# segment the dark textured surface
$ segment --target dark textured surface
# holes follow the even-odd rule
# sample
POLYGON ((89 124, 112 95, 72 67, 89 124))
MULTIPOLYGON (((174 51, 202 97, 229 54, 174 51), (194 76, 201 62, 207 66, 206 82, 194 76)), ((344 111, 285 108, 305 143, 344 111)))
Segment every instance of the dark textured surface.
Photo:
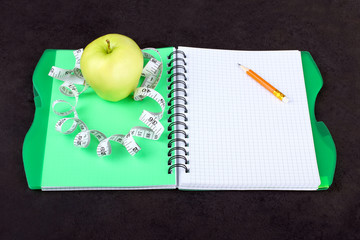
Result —
POLYGON ((54 1, 30 1, 23 3, 2 0, 0 4, 1 94, 1 109, 0 126, 1 132, 0 191, 0 239, 320 239, 360 239, 360 177, 359 140, 360 46, 360 1, 354 1, 235 1, 231 2, 199 1, 163 1, 150 4, 140 1, 66 1, 66 4, 54 1), (122 33, 131 37, 142 47, 186 46, 229 49, 258 50, 295 49, 310 51, 324 77, 324 86, 319 95, 316 107, 317 119, 325 122, 331 132, 337 147, 338 157, 334 183, 328 191, 315 192, 235 191, 213 192, 149 191, 42 192, 28 190, 22 162, 22 145, 23 139, 32 122, 34 111, 32 87, 32 73, 44 49, 76 49, 84 46, 97 37, 112 32, 122 33))

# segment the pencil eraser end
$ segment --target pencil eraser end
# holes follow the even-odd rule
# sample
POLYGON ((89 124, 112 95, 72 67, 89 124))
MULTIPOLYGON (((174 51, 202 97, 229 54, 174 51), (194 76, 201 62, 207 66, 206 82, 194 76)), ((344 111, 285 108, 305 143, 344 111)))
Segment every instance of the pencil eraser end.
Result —
POLYGON ((282 102, 287 103, 289 102, 289 99, 286 97, 285 96, 282 100, 282 102))

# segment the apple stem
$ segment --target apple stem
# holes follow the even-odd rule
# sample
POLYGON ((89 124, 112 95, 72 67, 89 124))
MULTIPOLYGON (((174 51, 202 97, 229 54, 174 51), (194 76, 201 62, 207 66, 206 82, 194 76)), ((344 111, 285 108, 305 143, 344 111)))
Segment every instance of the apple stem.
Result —
POLYGON ((112 52, 111 51, 110 44, 110 40, 107 39, 106 41, 108 45, 107 52, 108 53, 112 52))

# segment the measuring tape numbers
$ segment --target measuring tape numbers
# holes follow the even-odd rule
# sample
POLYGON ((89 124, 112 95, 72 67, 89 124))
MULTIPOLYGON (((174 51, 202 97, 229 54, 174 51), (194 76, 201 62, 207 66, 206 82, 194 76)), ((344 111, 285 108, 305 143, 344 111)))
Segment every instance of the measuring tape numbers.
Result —
POLYGON ((155 48, 147 48, 142 50, 144 59, 149 59, 141 74, 144 78, 142 85, 134 91, 134 101, 141 101, 146 97, 150 97, 158 103, 161 108, 161 112, 151 112, 144 110, 139 119, 148 127, 136 126, 132 128, 127 134, 115 134, 108 137, 105 134, 98 130, 88 128, 84 121, 80 119, 76 109, 80 95, 90 87, 86 82, 86 80, 82 74, 80 66, 80 60, 84 49, 78 49, 73 52, 75 59, 75 65, 73 69, 64 69, 54 66, 50 69, 49 76, 65 82, 59 88, 60 92, 67 97, 75 97, 75 105, 63 99, 55 100, 52 105, 52 108, 55 114, 62 117, 55 125, 55 130, 63 134, 70 134, 74 132, 79 125, 80 132, 75 135, 74 142, 74 146, 82 148, 88 148, 92 134, 99 142, 96 152, 99 157, 111 154, 111 146, 110 141, 118 143, 124 146, 130 155, 134 155, 141 150, 140 146, 136 143, 134 137, 138 137, 153 140, 158 140, 164 131, 164 127, 160 121, 163 117, 165 106, 165 100, 161 94, 154 89, 160 81, 163 70, 163 62, 160 53, 155 48), (55 107, 59 104, 66 104, 69 108, 63 111, 57 111, 55 107), (143 50, 154 50, 160 57, 160 62, 151 54, 143 50), (68 129, 63 129, 66 122, 73 121, 68 129), (83 89, 79 91, 77 85, 83 85, 83 89), (70 113, 74 116, 69 117, 70 113))

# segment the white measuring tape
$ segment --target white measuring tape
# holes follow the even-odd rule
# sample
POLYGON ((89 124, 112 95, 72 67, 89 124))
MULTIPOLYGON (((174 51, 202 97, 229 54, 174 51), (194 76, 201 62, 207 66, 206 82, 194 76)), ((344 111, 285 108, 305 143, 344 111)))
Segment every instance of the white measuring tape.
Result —
POLYGON ((129 133, 125 135, 121 134, 115 134, 107 137, 101 132, 97 130, 89 130, 84 121, 80 120, 76 108, 80 94, 86 91, 89 86, 83 76, 80 67, 80 60, 84 49, 78 49, 73 52, 76 60, 74 69, 63 69, 53 66, 48 75, 65 82, 59 88, 60 92, 66 96, 75 98, 75 106, 69 102, 61 99, 53 102, 52 106, 54 113, 62 117, 68 116, 73 113, 73 117, 62 118, 56 123, 55 128, 58 132, 65 134, 70 134, 74 132, 79 125, 81 131, 74 137, 74 146, 85 148, 89 146, 91 133, 99 142, 97 149, 97 156, 105 156, 111 154, 111 149, 110 140, 122 144, 131 155, 135 155, 141 148, 135 141, 133 137, 139 137, 152 140, 158 140, 163 132, 164 128, 160 121, 163 116, 165 105, 165 100, 161 94, 154 90, 161 78, 163 70, 163 65, 161 56, 157 49, 147 48, 142 50, 144 59, 150 59, 144 68, 141 75, 145 78, 141 86, 134 91, 134 100, 139 101, 147 97, 154 99, 161 106, 161 112, 154 113, 144 110, 139 119, 148 127, 136 126, 130 129, 129 133), (55 110, 56 105, 63 104, 69 105, 70 109, 61 112, 55 110), (156 60, 152 55, 143 50, 154 50, 160 57, 161 61, 156 60), (63 129, 64 124, 69 121, 73 121, 71 125, 65 132, 63 129), (80 92, 75 85, 83 85, 84 87, 80 92))

